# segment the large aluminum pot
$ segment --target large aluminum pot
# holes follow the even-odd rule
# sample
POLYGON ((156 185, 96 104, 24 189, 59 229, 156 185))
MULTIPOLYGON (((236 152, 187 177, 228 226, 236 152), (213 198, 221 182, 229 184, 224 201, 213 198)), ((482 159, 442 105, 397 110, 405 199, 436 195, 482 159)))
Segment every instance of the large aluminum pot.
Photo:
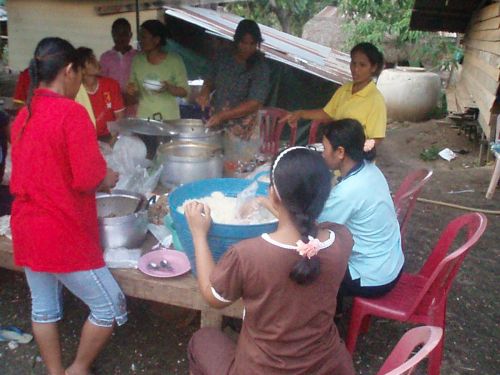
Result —
POLYGON ((222 177, 223 169, 223 159, 222 150, 219 146, 208 144, 184 142, 172 142, 174 143, 161 145, 158 150, 158 157, 163 164, 163 169, 160 178, 161 183, 166 187, 171 187, 181 185, 190 182, 203 179, 222 177))
POLYGON ((205 127, 203 121, 200 119, 180 119, 176 120, 165 120, 164 123, 167 124, 173 135, 172 137, 174 141, 184 142, 205 143, 222 147, 222 138, 221 131, 215 131, 205 127))
POLYGON ((143 195, 132 192, 121 190, 114 190, 110 193, 97 193, 96 197, 99 227, 101 243, 104 248, 115 248, 119 247, 134 248, 141 246, 146 236, 148 220, 147 219, 147 200, 143 195))

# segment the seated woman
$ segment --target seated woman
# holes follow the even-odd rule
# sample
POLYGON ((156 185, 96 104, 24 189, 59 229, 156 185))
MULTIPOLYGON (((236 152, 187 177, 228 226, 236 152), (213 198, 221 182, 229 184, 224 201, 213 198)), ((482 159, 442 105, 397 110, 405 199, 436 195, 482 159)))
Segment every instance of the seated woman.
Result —
POLYGON ((260 374, 329 374, 354 374, 353 364, 333 322, 337 292, 345 272, 353 243, 348 230, 342 225, 327 223, 318 228, 316 222, 330 191, 330 172, 321 155, 304 147, 292 147, 282 152, 276 157, 271 170, 270 202, 279 213, 277 231, 237 243, 215 264, 206 238, 211 224, 209 207, 195 201, 184 208, 194 242, 200 292, 210 305, 217 308, 222 308, 242 298, 245 309, 243 325, 237 345, 217 329, 204 328, 195 333, 190 342, 188 350, 191 375, 260 374))
POLYGON ((86 47, 78 47, 77 52, 78 63, 82 70, 82 84, 87 94, 90 101, 95 119, 96 132, 99 140, 107 142, 111 141, 111 135, 108 130, 107 123, 124 117, 125 108, 120 89, 119 83, 111 78, 100 76, 100 66, 92 50, 86 47))
POLYGON ((403 268, 404 258, 401 246, 400 230, 394 206, 386 179, 375 163, 369 162, 375 158, 374 140, 366 141, 362 126, 356 119, 342 119, 333 123, 325 129, 323 141, 324 149, 323 156, 331 170, 339 170, 338 184, 334 186, 318 220, 322 222, 333 222, 346 225, 353 235, 354 245, 349 261, 349 265, 339 292, 339 297, 350 296, 376 297, 386 294, 395 286, 403 268))
POLYGON ((345 84, 338 89, 324 108, 308 110, 299 110, 291 113, 280 121, 292 120, 296 121, 301 119, 327 121, 349 118, 356 119, 363 127, 367 139, 374 139, 378 142, 385 138, 387 120, 386 105, 383 97, 373 81, 374 77, 378 77, 384 66, 384 59, 382 54, 372 43, 359 43, 350 50, 351 59, 350 66, 352 81, 345 84))
POLYGON ((226 130, 224 140, 224 147, 226 166, 235 164, 236 160, 247 161, 254 159, 260 148, 260 137, 257 122, 257 112, 262 106, 267 98, 270 88, 270 72, 263 55, 259 49, 263 40, 258 24, 251 20, 245 19, 238 24, 235 32, 233 46, 231 50, 219 53, 210 74, 204 78, 204 84, 197 100, 203 109, 210 104, 210 94, 214 91, 212 99, 212 115, 205 126, 212 127, 222 125, 226 130))

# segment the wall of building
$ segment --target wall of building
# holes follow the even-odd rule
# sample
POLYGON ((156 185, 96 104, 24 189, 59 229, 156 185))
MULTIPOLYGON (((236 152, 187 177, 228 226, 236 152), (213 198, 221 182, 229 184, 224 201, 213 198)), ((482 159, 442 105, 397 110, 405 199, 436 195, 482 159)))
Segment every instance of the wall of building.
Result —
POLYGON ((479 110, 479 121, 487 139, 495 136, 491 130, 496 122, 496 118, 500 110, 497 97, 499 93, 500 67, 500 1, 481 8, 472 18, 464 38, 465 51, 460 80, 457 85, 457 100, 459 105, 467 102, 468 98, 472 99, 479 110))
MULTIPOLYGON (((113 43, 110 32, 112 22, 117 18, 122 17, 127 18, 133 27, 134 41, 136 37, 135 24, 135 12, 130 12, 101 16, 97 14, 96 7, 106 5, 119 5, 125 3, 133 3, 133 1, 91 0, 80 1, 76 0, 8 0, 6 5, 8 13, 9 43, 9 65, 16 70, 23 70, 27 65, 39 40, 48 36, 57 36, 68 40, 77 47, 84 46, 92 48, 98 57, 106 50, 112 47, 113 43)), ((146 10, 140 12, 140 21, 156 18, 163 19, 163 12, 155 10, 146 10)))

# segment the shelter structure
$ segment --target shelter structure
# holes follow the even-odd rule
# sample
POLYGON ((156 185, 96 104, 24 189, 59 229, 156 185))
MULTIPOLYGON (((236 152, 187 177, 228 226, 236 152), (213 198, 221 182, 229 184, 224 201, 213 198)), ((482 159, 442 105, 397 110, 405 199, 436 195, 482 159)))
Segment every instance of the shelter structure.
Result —
POLYGON ((484 134, 484 138, 489 141, 495 139, 495 130, 497 118, 500 112, 499 94, 500 64, 500 4, 499 0, 489 1, 449 0, 415 0, 410 26, 413 29, 427 31, 445 31, 463 33, 464 58, 459 71, 460 75, 455 86, 450 88, 447 93, 448 109, 454 112, 465 112, 470 108, 478 108, 478 121, 484 134))

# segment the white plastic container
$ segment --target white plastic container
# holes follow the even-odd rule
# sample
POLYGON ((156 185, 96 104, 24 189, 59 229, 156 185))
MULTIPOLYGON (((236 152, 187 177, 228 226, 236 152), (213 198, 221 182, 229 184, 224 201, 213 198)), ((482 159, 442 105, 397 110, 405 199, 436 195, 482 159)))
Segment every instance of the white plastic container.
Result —
POLYGON ((424 121, 429 119, 431 113, 438 103, 439 95, 441 86, 439 74, 428 72, 423 68, 403 67, 398 67, 393 69, 387 69, 383 70, 377 81, 377 86, 384 97, 387 108, 388 118, 399 121, 424 121))

